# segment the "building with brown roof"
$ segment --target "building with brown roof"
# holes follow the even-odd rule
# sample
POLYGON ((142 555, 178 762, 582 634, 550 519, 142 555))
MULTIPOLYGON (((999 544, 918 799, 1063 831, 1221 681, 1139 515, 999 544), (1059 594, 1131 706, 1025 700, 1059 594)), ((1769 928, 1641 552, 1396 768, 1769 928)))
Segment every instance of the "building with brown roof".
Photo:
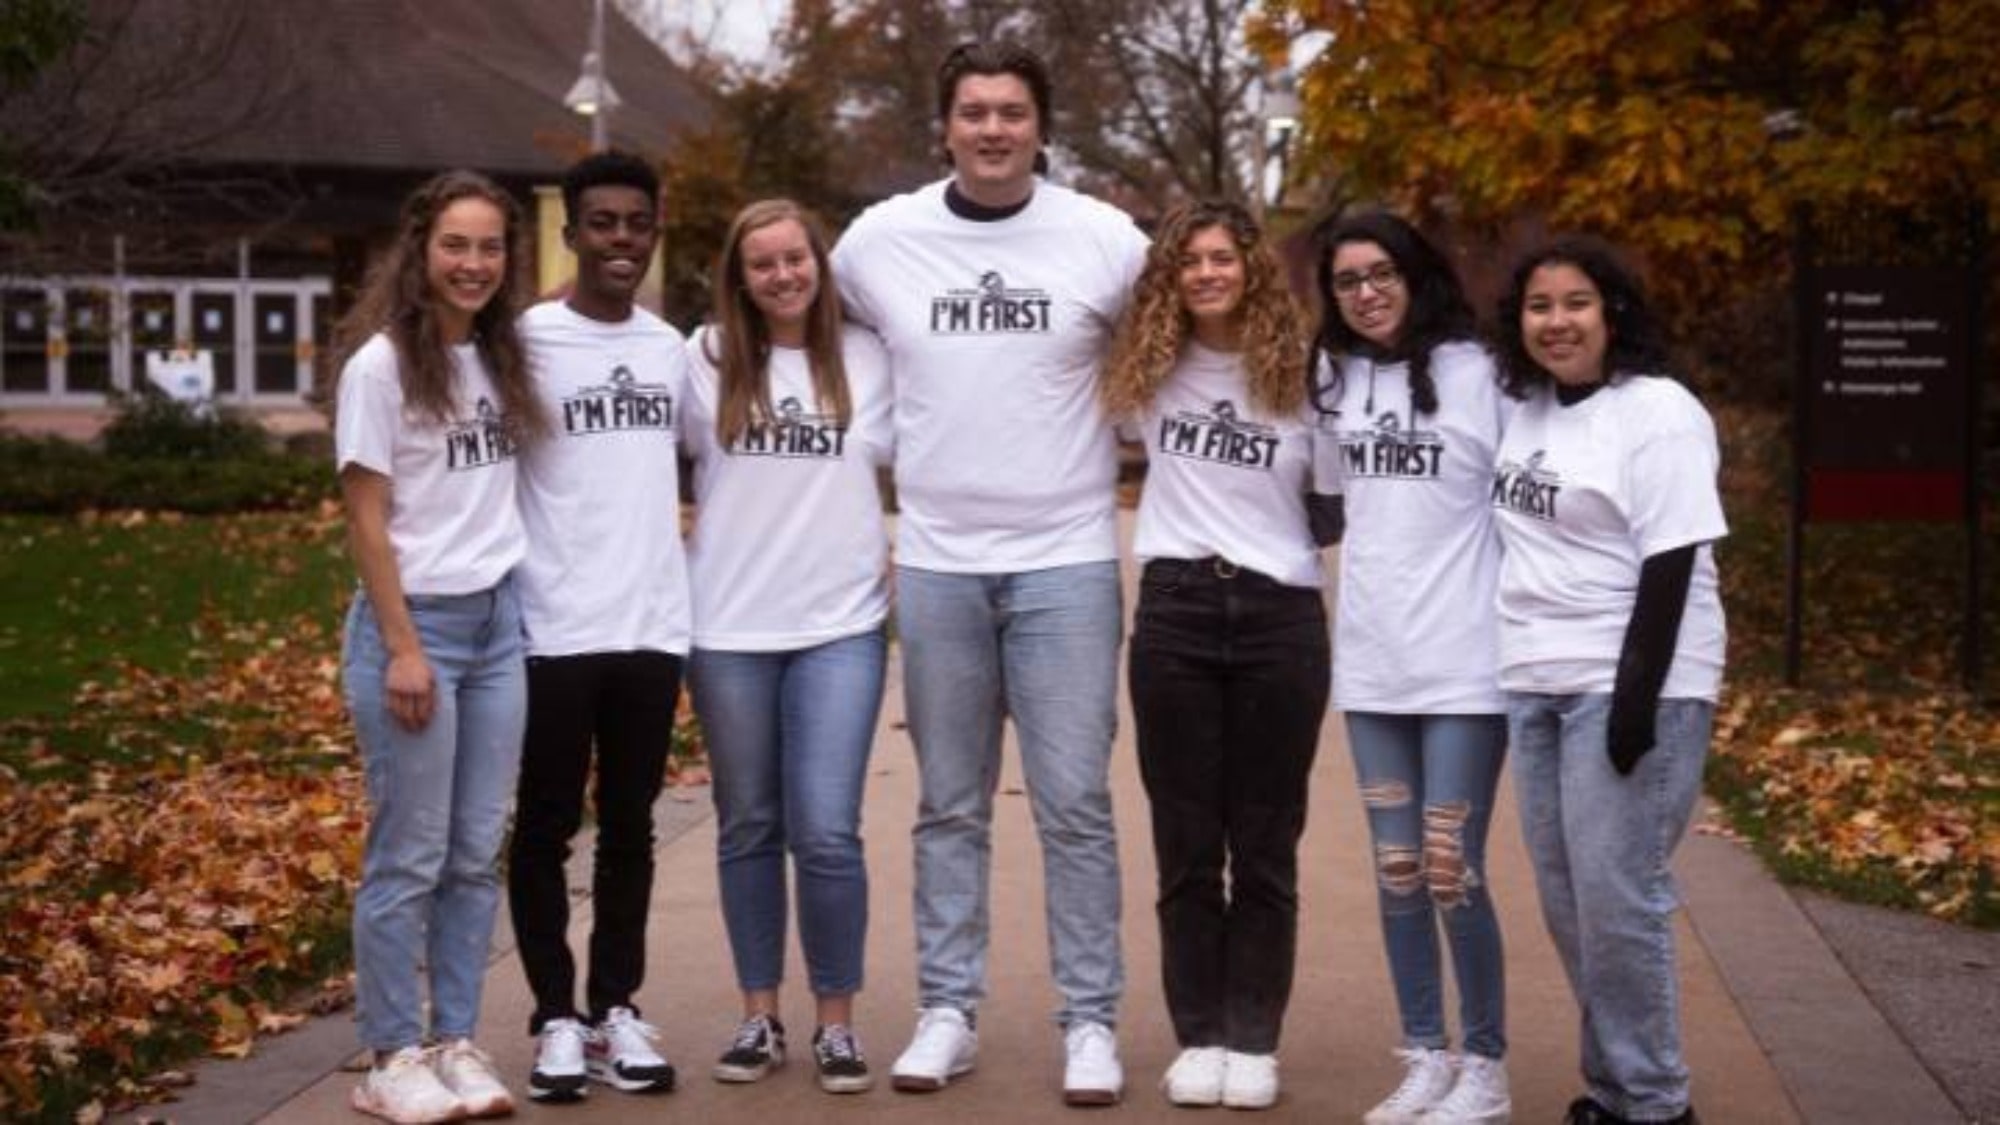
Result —
MULTIPOLYGON (((564 106, 589 40, 592 0, 91 0, 87 40, 23 91, 0 92, 0 130, 37 189, 41 223, 33 234, 0 235, 0 408, 15 425, 42 411, 102 408, 106 392, 143 386, 147 353, 171 347, 208 352, 219 402, 270 409, 296 408, 313 384, 315 362, 341 300, 361 278, 371 251, 391 232, 400 201, 415 184, 443 167, 472 167, 494 176, 529 205, 590 144, 590 122, 564 106)), ((705 92, 657 45, 607 5, 605 70, 622 103, 607 122, 613 145, 657 156, 675 133, 705 118, 705 92)))

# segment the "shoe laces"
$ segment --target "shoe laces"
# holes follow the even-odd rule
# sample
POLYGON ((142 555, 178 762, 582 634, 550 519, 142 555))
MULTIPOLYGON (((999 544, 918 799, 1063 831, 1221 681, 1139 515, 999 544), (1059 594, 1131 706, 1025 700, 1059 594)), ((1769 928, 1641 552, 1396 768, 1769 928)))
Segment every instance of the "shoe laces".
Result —
POLYGON ((1449 1068, 1450 1060, 1445 1051, 1428 1048, 1401 1048, 1393 1052, 1406 1066, 1404 1079, 1394 1092, 1381 1104, 1385 1107, 1399 1109, 1418 1108, 1430 1100, 1426 1097, 1436 1086, 1435 1072, 1449 1068))
POLYGON ((772 1026, 769 1017, 762 1015, 757 1015, 744 1020, 737 1029, 732 1044, 732 1049, 743 1050, 757 1050, 763 1048, 772 1034, 772 1026))
POLYGON ((1115 1037, 1109 1028, 1093 1021, 1080 1021, 1069 1028, 1065 1036, 1066 1047, 1072 1054, 1111 1054, 1115 1052, 1115 1037))
POLYGON ((839 1023, 823 1026, 818 1035, 815 1049, 821 1059, 828 1062, 858 1060, 861 1054, 858 1042, 850 1028, 839 1023))
POLYGON ((970 1030, 970 1022, 962 1013, 950 1008, 929 1008, 921 1013, 915 1033, 916 1037, 923 1037, 942 1029, 970 1030))
POLYGON ((1462 1058, 1457 1079, 1451 1090, 1438 1106, 1439 1110, 1463 1113, 1499 1098, 1504 1089, 1502 1064, 1497 1060, 1469 1053, 1462 1058))
POLYGON ((641 1019, 628 1008, 618 1007, 610 1010, 602 1024, 602 1031, 609 1038, 615 1040, 621 1045, 632 1045, 634 1040, 641 1045, 659 1040, 659 1032, 653 1025, 641 1019))

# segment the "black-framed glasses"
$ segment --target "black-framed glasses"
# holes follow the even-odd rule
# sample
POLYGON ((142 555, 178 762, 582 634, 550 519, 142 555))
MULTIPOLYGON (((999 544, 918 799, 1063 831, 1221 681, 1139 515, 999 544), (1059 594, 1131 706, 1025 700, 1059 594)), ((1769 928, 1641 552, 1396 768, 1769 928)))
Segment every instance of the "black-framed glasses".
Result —
POLYGON ((1357 295, 1364 283, 1379 294, 1390 293, 1402 284, 1402 274, 1390 260, 1376 263, 1363 271, 1343 271, 1332 275, 1332 286, 1334 294, 1340 299, 1351 299, 1357 295))

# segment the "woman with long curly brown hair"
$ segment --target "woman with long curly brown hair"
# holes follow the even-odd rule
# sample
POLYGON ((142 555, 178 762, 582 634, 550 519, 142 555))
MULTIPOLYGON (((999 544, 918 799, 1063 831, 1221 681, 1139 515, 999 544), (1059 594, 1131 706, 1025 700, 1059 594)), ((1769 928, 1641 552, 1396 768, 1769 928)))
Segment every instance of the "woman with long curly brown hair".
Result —
POLYGON ((336 388, 335 453, 360 587, 347 619, 342 682, 365 765, 371 817, 354 911, 354 941, 360 1033, 374 1060, 351 1100, 358 1111, 398 1122, 443 1121, 511 1113, 513 1100, 472 1040, 500 888, 496 865, 512 805, 526 711, 522 626, 511 574, 526 548, 515 496, 517 445, 546 430, 514 324, 520 221, 513 199, 484 176, 455 170, 426 181, 407 201, 396 240, 372 273, 340 332, 344 362, 336 388))
POLYGON ((1142 437, 1150 463, 1134 544, 1144 569, 1128 666, 1141 770, 1151 805, 1165 993, 1181 1053, 1165 1075, 1165 1093, 1174 1104, 1265 1108, 1278 1098, 1277 1044, 1292 984, 1297 922, 1297 844, 1306 819, 1307 785, 1329 689, 1330 655, 1319 558, 1305 512, 1313 427, 1306 391, 1307 336, 1275 258, 1248 211, 1231 203, 1204 202, 1179 207, 1163 220, 1119 334, 1103 392, 1106 406, 1142 437))

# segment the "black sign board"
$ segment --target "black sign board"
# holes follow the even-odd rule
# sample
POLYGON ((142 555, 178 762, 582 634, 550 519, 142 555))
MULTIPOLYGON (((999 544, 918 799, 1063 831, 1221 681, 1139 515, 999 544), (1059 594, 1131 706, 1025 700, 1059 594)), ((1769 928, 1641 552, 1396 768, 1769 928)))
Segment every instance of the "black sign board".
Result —
POLYGON ((1967 548, 1962 666, 1968 686, 1979 682, 1982 659, 1979 629, 1982 572, 1977 444, 1984 334, 1986 223, 1983 208, 1967 204, 1962 222, 1919 213, 1814 215, 1807 207, 1796 211, 1794 296, 1799 347, 1794 399, 1794 489, 1787 548, 1787 676, 1796 684, 1800 665, 1806 523, 1833 520, 1924 520, 1964 522, 1967 548))
POLYGON ((1939 469, 1957 473, 1965 465, 1965 383, 1968 373, 1964 268, 1844 266, 1812 269, 1806 291, 1817 299, 1806 329, 1808 343, 1806 464, 1812 469, 1877 470, 1939 469))

